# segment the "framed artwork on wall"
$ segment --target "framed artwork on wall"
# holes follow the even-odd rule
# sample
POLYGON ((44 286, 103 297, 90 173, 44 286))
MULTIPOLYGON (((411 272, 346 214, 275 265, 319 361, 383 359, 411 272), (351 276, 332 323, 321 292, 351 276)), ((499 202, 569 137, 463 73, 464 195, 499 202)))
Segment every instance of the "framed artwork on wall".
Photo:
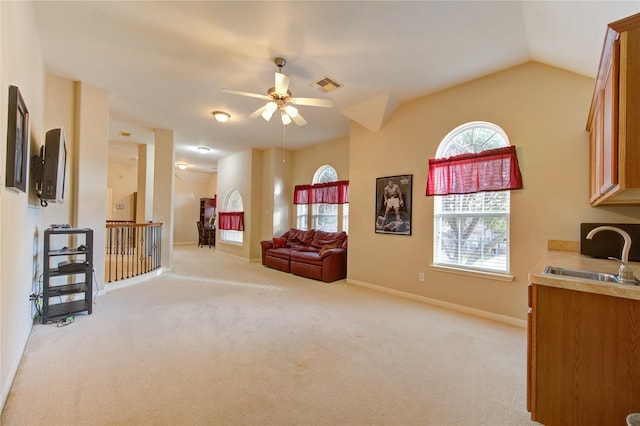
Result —
POLYGON ((399 175, 377 178, 376 181, 376 205, 375 232, 379 233, 403 235, 411 235, 412 186, 412 175, 399 175))
POLYGON ((9 91, 8 112, 7 135, 6 173, 5 182, 6 187, 19 191, 26 192, 27 169, 29 154, 29 113, 17 86, 10 86, 9 91))

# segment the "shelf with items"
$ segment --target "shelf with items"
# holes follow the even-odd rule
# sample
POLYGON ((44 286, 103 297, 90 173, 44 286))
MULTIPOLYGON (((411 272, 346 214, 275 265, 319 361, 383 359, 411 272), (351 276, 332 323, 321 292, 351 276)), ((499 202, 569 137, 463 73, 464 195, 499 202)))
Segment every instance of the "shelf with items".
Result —
POLYGON ((216 204, 216 197, 212 198, 200 198, 200 207, 199 222, 204 226, 209 226, 212 218, 215 218, 216 204))
POLYGON ((41 323, 45 323, 65 318, 76 313, 83 312, 92 313, 92 304, 93 288, 92 284, 93 268, 93 229, 64 228, 45 229, 43 256, 44 254, 41 323))

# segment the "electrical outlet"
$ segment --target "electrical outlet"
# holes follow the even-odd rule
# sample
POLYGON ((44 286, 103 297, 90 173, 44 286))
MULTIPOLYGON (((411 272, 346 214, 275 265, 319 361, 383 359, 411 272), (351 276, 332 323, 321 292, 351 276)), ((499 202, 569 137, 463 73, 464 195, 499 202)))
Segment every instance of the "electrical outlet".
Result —
POLYGON ((419 272, 419 281, 420 281, 424 282, 425 280, 425 276, 424 272, 419 272))

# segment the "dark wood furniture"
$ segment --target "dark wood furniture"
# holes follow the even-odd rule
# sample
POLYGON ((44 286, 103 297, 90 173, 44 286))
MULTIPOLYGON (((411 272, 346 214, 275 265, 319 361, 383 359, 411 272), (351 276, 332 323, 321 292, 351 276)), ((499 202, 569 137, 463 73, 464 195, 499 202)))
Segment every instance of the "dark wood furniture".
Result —
POLYGON ((43 265, 43 285, 41 323, 63 319, 72 314, 86 311, 88 315, 92 313, 92 301, 93 289, 92 284, 93 262, 93 229, 58 228, 44 230, 43 265))
POLYGON ((210 248, 215 246, 215 240, 216 228, 211 226, 207 224, 203 225, 199 222, 196 222, 197 227, 198 231, 198 246, 201 247, 207 244, 210 248))
POLYGON ((216 203, 216 197, 212 198, 201 198, 200 201, 199 221, 203 226, 210 223, 212 217, 215 217, 216 203))

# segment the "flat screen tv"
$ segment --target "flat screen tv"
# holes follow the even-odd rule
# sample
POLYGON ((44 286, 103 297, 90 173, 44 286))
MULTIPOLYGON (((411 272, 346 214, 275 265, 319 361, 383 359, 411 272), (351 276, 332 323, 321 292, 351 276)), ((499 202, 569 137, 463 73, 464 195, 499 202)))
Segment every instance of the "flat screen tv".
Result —
POLYGON ((62 203, 64 199, 65 184, 67 155, 64 130, 60 128, 47 131, 45 139, 44 152, 42 159, 41 192, 39 196, 41 200, 45 200, 48 202, 62 203))

